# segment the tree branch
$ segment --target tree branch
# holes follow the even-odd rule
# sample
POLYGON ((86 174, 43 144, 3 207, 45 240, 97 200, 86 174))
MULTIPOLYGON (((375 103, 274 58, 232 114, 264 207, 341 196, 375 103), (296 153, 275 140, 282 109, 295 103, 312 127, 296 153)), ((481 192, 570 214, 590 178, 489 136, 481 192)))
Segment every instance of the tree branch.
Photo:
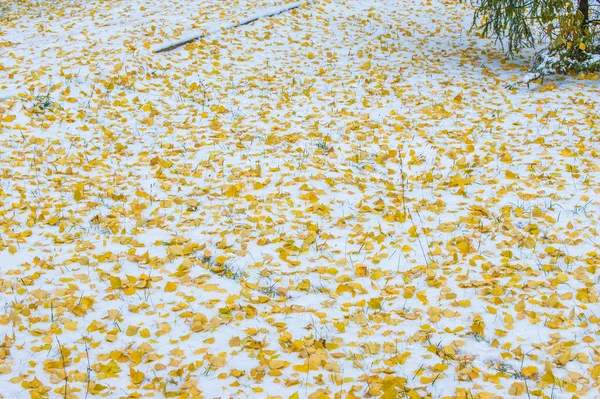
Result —
POLYGON ((295 3, 287 4, 280 7, 271 7, 258 12, 255 14, 237 23, 229 23, 209 30, 205 32, 194 34, 178 41, 163 44, 154 49, 154 53, 166 52, 180 47, 190 43, 196 40, 201 39, 215 33, 217 33, 224 29, 232 29, 249 24, 263 18, 269 18, 295 9, 300 7, 308 1, 301 1, 295 3))

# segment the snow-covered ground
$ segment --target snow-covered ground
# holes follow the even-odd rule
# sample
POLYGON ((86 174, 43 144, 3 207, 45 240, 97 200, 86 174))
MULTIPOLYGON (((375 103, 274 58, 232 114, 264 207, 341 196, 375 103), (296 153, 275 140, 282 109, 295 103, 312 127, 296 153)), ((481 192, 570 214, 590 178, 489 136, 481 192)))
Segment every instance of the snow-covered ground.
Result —
POLYGON ((387 398, 600 397, 599 293, 600 141, 598 76, 546 79, 545 84, 507 89, 527 69, 529 54, 508 62, 494 44, 467 32, 472 11, 457 2, 433 0, 399 1, 315 0, 289 12, 233 29, 218 30, 293 1, 26 1, 6 0, 0 3, 0 388, 3 398, 175 397, 180 398, 387 398), (180 48, 155 55, 152 50, 204 30, 211 35, 180 48))

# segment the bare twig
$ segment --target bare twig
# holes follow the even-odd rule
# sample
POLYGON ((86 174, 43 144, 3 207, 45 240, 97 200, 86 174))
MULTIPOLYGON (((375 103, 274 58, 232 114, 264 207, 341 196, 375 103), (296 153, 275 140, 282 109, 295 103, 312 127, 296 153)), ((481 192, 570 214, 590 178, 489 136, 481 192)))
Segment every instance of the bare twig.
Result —
POLYGON ((57 336, 56 338, 56 342, 57 341, 59 347, 59 351, 61 358, 64 376, 64 381, 65 381, 63 398, 67 399, 68 387, 68 376, 66 368, 66 361, 64 356, 63 349, 62 345, 59 340, 57 336))

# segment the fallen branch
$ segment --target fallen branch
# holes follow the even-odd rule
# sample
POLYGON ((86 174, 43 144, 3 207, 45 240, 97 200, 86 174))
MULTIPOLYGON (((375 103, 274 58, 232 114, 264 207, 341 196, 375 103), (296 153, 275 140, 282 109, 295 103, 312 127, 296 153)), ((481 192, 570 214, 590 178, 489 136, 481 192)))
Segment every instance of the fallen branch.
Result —
POLYGON ((153 49, 154 53, 166 52, 180 47, 197 40, 219 32, 225 29, 232 29, 249 24, 263 18, 269 18, 292 10, 300 7, 308 1, 301 1, 280 6, 265 8, 251 16, 239 22, 230 22, 201 32, 197 32, 190 34, 185 37, 173 42, 164 43, 158 46, 153 49))

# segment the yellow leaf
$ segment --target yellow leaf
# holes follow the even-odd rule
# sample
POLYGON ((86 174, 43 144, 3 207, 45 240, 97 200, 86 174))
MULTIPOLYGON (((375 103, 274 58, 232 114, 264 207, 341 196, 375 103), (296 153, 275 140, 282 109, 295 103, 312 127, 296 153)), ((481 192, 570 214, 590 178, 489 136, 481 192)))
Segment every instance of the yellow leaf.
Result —
POLYGON ((505 177, 508 179, 515 179, 519 176, 513 172, 509 170, 508 169, 505 173, 505 177))
POLYGON ((360 66, 359 69, 364 70, 369 70, 371 67, 371 61, 369 60, 367 61, 360 66))
POLYGON ((143 359, 143 353, 139 351, 134 351, 129 354, 129 359, 135 364, 139 364, 143 359))
MULTIPOLYGON (((215 262, 216 264, 223 265, 226 263, 227 258, 225 256, 221 255, 217 257, 216 256, 215 262)), ((226 244, 226 242, 223 246, 223 249, 226 244)), ((224 238, 223 240, 225 240, 224 238)))
POLYGON ((245 371, 243 370, 233 369, 230 371, 230 375, 236 378, 237 378, 241 377, 245 375, 245 371))
POLYGON ((382 299, 380 298, 372 298, 368 301, 368 305, 371 309, 380 310, 382 307, 381 303, 382 299))
POLYGON ((134 369, 130 367, 130 378, 132 383, 137 385, 138 384, 142 383, 144 380, 145 375, 141 372, 134 369))
POLYGON ((511 386, 508 392, 509 392, 510 395, 517 396, 521 395, 525 390, 525 385, 521 382, 514 382, 511 386))
POLYGON ((9 245, 8 248, 9 253, 13 255, 17 252, 17 247, 13 245, 9 245))
POLYGON ((299 399, 299 395, 297 391, 295 393, 288 397, 290 398, 287 399, 299 399))
POLYGON ((524 244, 527 249, 532 249, 534 248, 536 244, 535 240, 531 237, 528 236, 525 241, 524 244))
POLYGON ((539 369, 535 366, 528 366, 526 367, 524 367, 521 371, 524 376, 529 377, 536 373, 538 370, 539 369))
POLYGON ((421 396, 415 391, 411 389, 410 391, 409 389, 408 395, 410 399, 421 399, 421 396))
POLYGON ((111 288, 116 289, 121 289, 122 287, 122 282, 120 277, 116 276, 110 276, 109 279, 111 288))
POLYGON ((364 277, 367 275, 368 271, 367 266, 363 264, 357 264, 355 267, 355 272, 357 277, 364 277))
POLYGON ((298 290, 303 291, 309 291, 311 284, 310 280, 306 279, 303 279, 298 285, 298 290))
POLYGON ((89 385, 89 392, 94 395, 95 395, 106 389, 107 387, 103 385, 93 382, 92 381, 89 385))
POLYGON ((541 378, 541 382, 542 381, 548 384, 552 384, 555 383, 555 377, 551 371, 547 371, 541 378))
POLYGON ((296 371, 303 373, 307 373, 309 369, 309 365, 308 364, 304 364, 302 365, 294 365, 293 368, 296 371))
POLYGON ((342 322, 334 322, 333 325, 339 332, 344 333, 346 331, 346 327, 344 323, 342 322))
POLYGON ((564 157, 571 157, 573 155, 571 151, 567 148, 565 148, 561 151, 561 155, 564 157))
POLYGON ((73 194, 75 201, 80 201, 82 197, 82 195, 81 191, 77 190, 76 189, 73 193, 73 194))
POLYGON ((518 312, 520 312, 525 309, 526 306, 524 301, 522 300, 521 300, 514 306, 514 310, 518 312))
POLYGON ((576 391, 577 390, 577 386, 574 384, 567 384, 565 388, 566 391, 571 393, 576 391))
POLYGON ((587 50, 586 49, 586 47, 585 43, 580 43, 579 45, 579 49, 583 51, 587 50))
POLYGON ((598 364, 590 368, 589 371, 590 376, 595 380, 598 380, 600 377, 600 364, 598 364))
POLYGON ((570 360, 571 354, 571 352, 568 348, 563 354, 556 359, 556 362, 561 365, 563 366, 567 364, 570 360))
POLYGON ((242 186, 238 184, 234 185, 232 185, 226 190, 224 194, 225 194, 227 198, 230 198, 238 196, 242 188, 242 186))
POLYGON ((63 327, 68 331, 75 331, 77 327, 78 322, 74 321, 70 321, 72 322, 68 322, 64 323, 63 327))
MULTIPOLYGON (((418 291, 416 295, 419 300, 425 305, 429 304, 428 303, 428 299, 426 295, 426 293, 423 289, 423 291, 418 291)), ((405 293, 406 295, 406 290, 405 293)))
POLYGON ((448 368, 448 364, 440 363, 433 366, 433 370, 437 372, 441 372, 446 370, 448 368))
POLYGON ((177 284, 173 282, 167 282, 167 283, 164 288, 164 291, 167 292, 172 292, 176 290, 177 288, 177 284))
POLYGON ((290 364, 289 363, 283 360, 275 359, 269 361, 269 367, 272 369, 280 369, 285 367, 290 364))
POLYGON ((8 115, 3 118, 3 121, 9 123, 16 119, 16 116, 14 115, 8 115))
POLYGON ((71 352, 71 350, 65 347, 61 347, 60 349, 60 353, 63 358, 68 358, 70 356, 71 352))
POLYGON ((417 237, 418 235, 417 231, 417 227, 413 225, 411 228, 409 228, 408 232, 411 237, 417 237))
POLYGON ((471 331, 482 336, 484 335, 484 330, 485 324, 480 315, 476 315, 472 324, 470 327, 471 331))
POLYGON ((128 336, 132 336, 136 335, 139 329, 139 327, 133 326, 128 326, 126 330, 126 335, 128 336))

